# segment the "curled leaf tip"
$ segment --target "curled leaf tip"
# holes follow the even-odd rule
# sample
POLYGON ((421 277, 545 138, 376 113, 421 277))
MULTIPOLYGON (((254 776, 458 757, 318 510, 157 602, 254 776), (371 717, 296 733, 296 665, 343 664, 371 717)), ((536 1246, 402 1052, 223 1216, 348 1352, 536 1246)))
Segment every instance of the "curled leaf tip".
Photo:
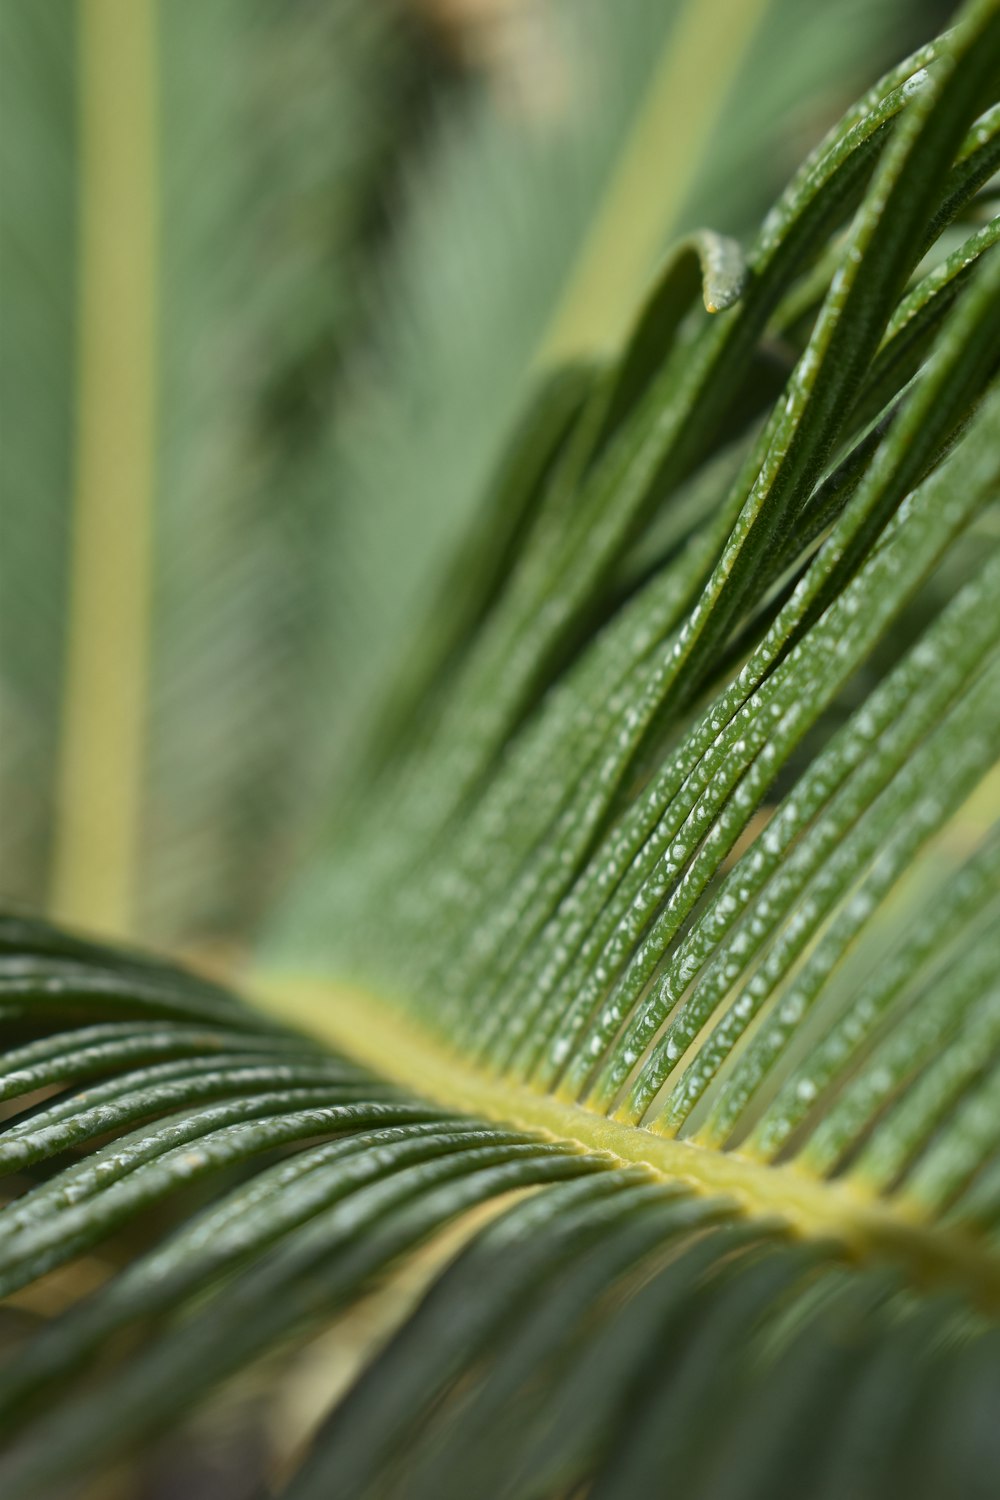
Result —
POLYGON ((726 310, 740 300, 746 288, 748 273, 747 264, 741 247, 735 239, 704 229, 691 237, 691 244, 698 256, 701 268, 703 301, 707 311, 712 314, 726 310))

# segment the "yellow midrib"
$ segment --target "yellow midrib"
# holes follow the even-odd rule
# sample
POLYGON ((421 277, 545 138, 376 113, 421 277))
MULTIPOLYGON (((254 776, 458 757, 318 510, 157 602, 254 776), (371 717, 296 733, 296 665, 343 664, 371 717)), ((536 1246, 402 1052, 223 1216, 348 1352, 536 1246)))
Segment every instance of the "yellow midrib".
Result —
POLYGON ((1000 1262, 974 1238, 926 1223, 912 1205, 887 1204, 848 1182, 820 1180, 790 1166, 766 1166, 735 1153, 712 1150, 623 1123, 494 1076, 451 1055, 425 1031, 366 990, 310 977, 257 973, 249 977, 248 991, 260 1006, 288 1024, 296 1025, 387 1079, 442 1106, 548 1135, 626 1165, 641 1165, 670 1181, 683 1181, 705 1193, 729 1195, 751 1214, 780 1220, 805 1237, 836 1240, 854 1255, 897 1259, 920 1282, 958 1284, 982 1307, 1000 1313, 1000 1262))
POLYGON ((155 427, 156 214, 156 0, 81 0, 78 11, 80 172, 77 400, 68 627, 51 907, 58 919, 110 935, 128 932, 133 897, 147 671, 155 427))

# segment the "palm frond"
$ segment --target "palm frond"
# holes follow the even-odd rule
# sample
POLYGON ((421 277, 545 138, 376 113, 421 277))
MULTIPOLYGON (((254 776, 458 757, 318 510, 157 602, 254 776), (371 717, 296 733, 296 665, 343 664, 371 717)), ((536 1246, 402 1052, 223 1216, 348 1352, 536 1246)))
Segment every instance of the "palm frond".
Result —
POLYGON ((344 707, 336 738, 342 779, 368 760, 381 723, 410 686, 399 683, 400 641, 422 636, 449 609, 455 545, 477 546, 480 502, 514 429, 560 359, 583 364, 610 355, 623 336, 640 290, 675 237, 718 218, 721 194, 739 179, 726 232, 748 233, 798 158, 780 137, 790 107, 802 106, 808 146, 837 112, 810 114, 818 93, 847 88, 843 103, 871 72, 871 59, 913 13, 892 3, 857 7, 849 0, 814 11, 779 0, 766 6, 625 0, 611 10, 599 0, 543 0, 533 9, 542 38, 544 98, 516 123, 493 98, 474 98, 460 115, 443 114, 428 155, 412 164, 398 208, 402 225, 376 289, 382 311, 373 341, 347 389, 330 460, 344 504, 343 569, 338 576, 350 669, 339 689, 344 707))
POLYGON ((352 0, 288 7, 261 0, 171 4, 3 2, 3 179, 0 191, 4 299, 2 519, 3 838, 0 884, 5 898, 104 930, 192 944, 242 932, 285 866, 324 745, 312 722, 316 678, 328 669, 330 627, 318 557, 329 554, 336 513, 326 502, 324 402, 364 311, 352 293, 377 198, 420 70, 420 49, 404 50, 401 22, 352 0))
MULTIPOLYGON (((734 143, 767 156, 776 114, 751 107, 761 35, 787 82, 786 103, 863 65, 904 8, 898 0, 857 8, 843 0, 806 26, 783 6, 658 2, 542 4, 538 21, 549 66, 543 97, 516 110, 483 87, 455 87, 433 113, 422 101, 429 51, 400 3, 200 0, 90 0, 82 5, 3 0, 3 182, 0 188, 4 307, 1 675, 4 717, 2 895, 96 930, 200 949, 244 943, 313 831, 315 804, 397 697, 398 641, 413 635, 520 409, 556 310, 581 306, 567 291, 583 242, 600 241, 599 273, 618 265, 600 325, 612 340, 663 243, 691 220, 683 185, 730 162, 734 143), (636 136, 661 167, 624 220, 607 206, 636 136), (698 80, 698 147, 688 130, 691 100, 673 89, 671 67, 698 80), (663 145, 682 138, 690 148, 665 171, 663 145), (106 203, 107 165, 117 160, 122 174, 106 203), (122 282, 115 255, 144 273, 122 282), (135 333, 125 357, 118 340, 126 323, 135 333), (134 28, 132 55, 121 55, 126 24, 134 28), (109 142, 85 140, 104 119, 109 142), (627 241, 634 271, 618 263, 627 241)), ((748 212, 767 201, 764 180, 748 212)))
POLYGON ((956 1444, 954 1425, 932 1423, 917 1459, 909 1439, 928 1390, 944 1410, 975 1380, 978 1400, 990 1394, 979 1378, 995 1344, 996 1265, 975 1239, 954 1228, 928 1231, 852 1204, 857 1240, 834 1210, 820 1235, 796 1233, 785 1210, 796 1192, 775 1184, 771 1203, 750 1196, 738 1170, 708 1191, 695 1160, 664 1172, 652 1150, 633 1142, 631 1163, 609 1150, 456 1112, 377 1078, 184 973, 14 920, 2 930, 4 1029, 19 1042, 5 1054, 4 1097, 27 1105, 2 1135, 3 1169, 23 1191, 4 1211, 0 1282, 7 1297, 85 1252, 122 1239, 170 1205, 176 1228, 131 1249, 129 1263, 56 1319, 24 1328, 0 1377, 0 1407, 10 1448, 0 1468, 8 1495, 40 1494, 176 1420, 221 1381, 330 1316, 449 1221, 495 1199, 501 1213, 471 1241, 326 1425, 288 1494, 461 1494, 474 1474, 478 1494, 552 1493, 603 1470, 609 1494, 669 1460, 697 1495, 717 1471, 738 1494, 775 1493, 817 1472, 876 1480, 881 1473, 947 1474, 958 1495, 993 1461, 988 1430, 956 1444), (879 1429, 860 1444, 854 1411, 858 1379, 870 1382, 902 1363, 879 1429), (772 1405, 783 1411, 754 1449, 744 1445, 772 1405), (211 1201, 198 1208, 199 1185, 211 1185, 211 1201))
POLYGON ((989 1495, 1000 1473, 995 1407, 1000 1390, 1000 1004, 998 506, 1000 499, 1000 257, 986 189, 1000 164, 1000 4, 971 0, 954 28, 886 74, 817 145, 765 219, 745 258, 721 235, 697 233, 669 257, 618 356, 553 378, 519 433, 456 572, 454 605, 410 662, 324 838, 243 976, 255 1006, 179 969, 12 918, 0 930, 0 1020, 8 1039, 0 1088, 11 1112, 0 1145, 13 1192, 0 1218, 0 1282, 21 1325, 0 1381, 4 1494, 44 1496, 126 1452, 265 1359, 280 1360, 448 1226, 465 1223, 467 1241, 277 1479, 288 1497, 614 1497, 672 1489, 698 1498, 989 1495), (48 1318, 37 1311, 53 1274, 96 1255, 100 1284, 48 1318))

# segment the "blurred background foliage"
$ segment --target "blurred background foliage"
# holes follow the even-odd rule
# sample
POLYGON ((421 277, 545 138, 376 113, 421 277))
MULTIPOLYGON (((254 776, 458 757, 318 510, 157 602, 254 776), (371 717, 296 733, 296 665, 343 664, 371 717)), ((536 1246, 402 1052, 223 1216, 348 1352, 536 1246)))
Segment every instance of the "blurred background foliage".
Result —
POLYGON ((947 20, 951 6, 924 0, 277 0, 0 0, 0 896, 72 921, 221 959, 256 932, 287 873, 323 834, 326 810, 394 691, 400 659, 447 605, 448 562, 484 493, 506 436, 538 381, 557 363, 598 361, 616 343, 665 244, 699 223, 744 236, 805 151, 863 85, 947 20), (101 127, 124 150, 136 189, 113 216, 103 212, 101 127), (108 475, 111 518, 87 540, 95 484, 108 475), (118 387, 100 372, 118 353, 118 387))

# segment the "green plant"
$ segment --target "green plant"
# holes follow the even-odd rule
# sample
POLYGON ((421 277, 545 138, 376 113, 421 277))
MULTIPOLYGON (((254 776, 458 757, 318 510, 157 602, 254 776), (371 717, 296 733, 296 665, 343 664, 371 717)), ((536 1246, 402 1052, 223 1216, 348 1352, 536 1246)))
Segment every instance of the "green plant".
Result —
POLYGON ((973 0, 953 28, 884 76, 814 150, 771 211, 746 256, 726 235, 691 233, 667 259, 619 355, 552 374, 528 413, 425 628, 394 673, 364 748, 343 770, 333 828, 284 898, 243 978, 256 1007, 179 968, 12 917, 0 929, 4 1097, 26 1101, 0 1137, 0 1159, 24 1190, 0 1215, 0 1286, 13 1294, 108 1241, 122 1247, 115 1275, 21 1338, 0 1377, 6 1495, 44 1491, 177 1421, 226 1379, 356 1303, 384 1271, 477 1209, 490 1210, 328 1415, 281 1494, 312 1496, 825 1496, 992 1495, 1000 1478, 1000 1262, 1000 829, 995 822, 999 733, 1000 220, 989 215, 1000 156, 1000 4, 973 0))

